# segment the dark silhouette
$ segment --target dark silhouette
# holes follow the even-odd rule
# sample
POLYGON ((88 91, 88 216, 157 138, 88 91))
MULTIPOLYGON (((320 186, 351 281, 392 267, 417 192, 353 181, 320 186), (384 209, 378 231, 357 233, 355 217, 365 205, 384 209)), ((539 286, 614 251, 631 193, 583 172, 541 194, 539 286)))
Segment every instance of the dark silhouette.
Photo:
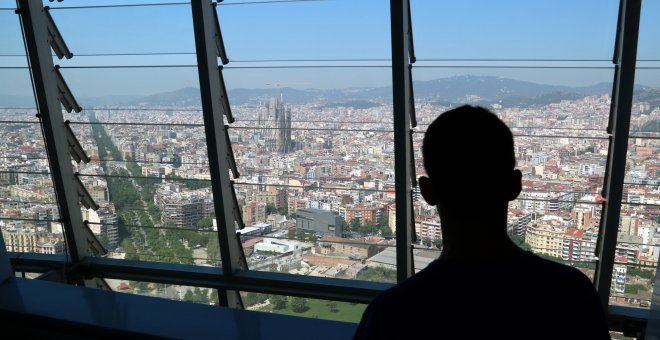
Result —
POLYGON ((430 205, 437 206, 441 221, 443 248, 440 257, 423 270, 402 283, 382 293, 366 309, 356 334, 355 339, 406 339, 451 338, 506 339, 515 338, 592 339, 609 338, 605 317, 598 295, 589 279, 577 269, 543 259, 516 246, 506 233, 508 203, 520 194, 522 173, 515 168, 513 136, 508 127, 490 111, 479 107, 463 106, 442 114, 430 125, 424 137, 422 149, 427 176, 418 179, 422 195, 430 205))

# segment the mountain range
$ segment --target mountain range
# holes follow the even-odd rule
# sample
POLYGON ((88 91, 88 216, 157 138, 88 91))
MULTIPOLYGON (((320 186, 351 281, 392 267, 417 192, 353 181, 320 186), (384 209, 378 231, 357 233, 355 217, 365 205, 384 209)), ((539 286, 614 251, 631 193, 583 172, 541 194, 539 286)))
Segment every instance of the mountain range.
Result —
MULTIPOLYGON (((443 104, 472 103, 482 105, 499 103, 506 107, 511 106, 526 106, 543 105, 566 99, 572 100, 591 95, 611 94, 612 83, 600 83, 589 86, 575 87, 542 84, 493 76, 475 76, 465 75, 424 81, 414 81, 414 93, 416 100, 443 104)), ((287 103, 309 103, 332 107, 341 106, 350 106, 358 108, 365 108, 391 102, 392 90, 390 86, 380 87, 360 87, 341 89, 297 89, 286 87, 276 90, 269 88, 238 88, 229 90, 228 96, 231 104, 236 105, 250 104, 254 105, 266 101, 272 96, 281 94, 287 103)), ((80 102, 86 105, 127 105, 180 107, 185 106, 201 106, 199 88, 187 87, 175 91, 159 93, 143 97, 129 95, 88 98, 80 98, 80 102)), ((651 102, 652 106, 660 106, 660 88, 637 85, 634 93, 640 98, 651 102)), ((23 97, 0 95, 0 102, 5 106, 34 104, 31 97, 23 97)))

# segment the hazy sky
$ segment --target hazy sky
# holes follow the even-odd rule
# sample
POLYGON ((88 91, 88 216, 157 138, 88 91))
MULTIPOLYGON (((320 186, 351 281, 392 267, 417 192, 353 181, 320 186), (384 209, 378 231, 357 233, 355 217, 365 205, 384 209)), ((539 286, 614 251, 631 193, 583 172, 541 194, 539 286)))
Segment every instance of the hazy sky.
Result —
MULTIPOLYGON (((533 69, 433 68, 421 66, 519 65, 610 66, 619 0, 534 0, 498 1, 412 0, 412 14, 416 54, 419 60, 413 79, 425 80, 463 74, 494 75, 542 83, 581 86, 612 80, 612 69, 533 69), (594 59, 603 61, 575 62, 521 62, 429 61, 427 59, 453 59, 483 58, 490 59, 594 59)), ((375 61, 259 63, 241 61, 284 59, 390 59, 389 0, 331 0, 316 2, 229 5, 240 1, 227 0, 218 8, 225 44, 231 62, 224 71, 228 88, 244 87, 255 88, 282 86, 302 88, 336 88, 391 85, 390 67, 303 69, 248 69, 239 67, 282 65, 341 65, 387 66, 387 61, 375 61)), ((57 61, 61 66, 142 65, 195 65, 195 55, 119 56, 83 56, 87 54, 165 52, 195 52, 190 5, 168 6, 86 9, 55 9, 51 12, 71 50, 78 55, 71 60, 57 61)), ((198 85, 196 67, 174 68, 86 69, 63 69, 64 76, 76 95, 86 97, 127 94, 143 95, 198 85)), ((643 2, 638 59, 660 60, 660 19, 660 0, 647 0, 643 2)), ((1 10, 0 16, 0 55, 24 53, 17 16, 9 10, 1 10)), ((24 69, 0 69, 0 94, 30 95, 28 72, 24 69)), ((172 1, 70 0, 62 3, 43 1, 52 7, 172 1)), ((660 87, 660 70, 638 70, 638 83, 660 87)), ((25 57, 0 57, 0 66, 25 66, 25 57)), ((641 62, 639 66, 660 66, 658 62, 641 62)))

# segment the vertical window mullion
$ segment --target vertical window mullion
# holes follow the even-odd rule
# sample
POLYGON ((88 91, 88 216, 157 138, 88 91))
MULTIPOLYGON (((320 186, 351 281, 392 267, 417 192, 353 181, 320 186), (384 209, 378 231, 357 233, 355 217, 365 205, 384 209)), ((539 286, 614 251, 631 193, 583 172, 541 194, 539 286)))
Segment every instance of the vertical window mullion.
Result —
MULTIPOLYGON (((86 207, 95 209, 98 207, 93 201, 73 170, 71 155, 81 160, 89 161, 63 118, 61 102, 69 112, 73 110, 78 112, 81 110, 52 59, 51 46, 59 58, 72 56, 47 12, 48 8, 44 7, 40 1, 20 0, 18 12, 21 18, 30 66, 30 71, 33 78, 41 125, 43 130, 46 149, 52 172, 52 178, 68 248, 69 262, 74 265, 80 262, 84 257, 105 254, 106 251, 88 227, 84 224, 80 210, 81 200, 86 207)), ((103 279, 85 279, 78 276, 74 278, 69 277, 65 279, 75 283, 83 283, 89 287, 111 289, 103 279)))
POLYGON ((608 306, 616 247, 623 189, 633 95, 640 13, 641 7, 641 0, 621 0, 619 11, 619 25, 616 38, 614 62, 616 67, 610 117, 608 129, 610 136, 606 174, 603 190, 603 195, 606 200, 603 207, 599 232, 599 240, 596 251, 599 260, 597 266, 595 276, 595 284, 604 306, 608 306))
POLYGON ((396 244, 397 282, 402 282, 414 273, 414 266, 412 250, 412 244, 414 230, 412 220, 412 186, 411 175, 412 148, 410 135, 411 119, 412 112, 410 58, 414 55, 410 49, 411 32, 409 18, 409 4, 407 0, 390 0, 391 28, 392 70, 394 142, 395 162, 396 244))
MULTIPOLYGON (((214 209, 218 225, 218 234, 223 275, 228 278, 238 271, 247 269, 235 225, 237 217, 232 182, 229 176, 230 167, 232 163, 233 151, 226 135, 228 127, 224 123, 223 113, 227 118, 229 123, 233 122, 222 75, 222 70, 217 58, 222 58, 223 62, 228 62, 218 25, 215 4, 209 0, 191 1, 197 59, 205 133, 214 201, 214 209)), ((220 290, 220 304, 231 307, 242 308, 243 305, 238 291, 220 290)), ((238 175, 234 167, 233 176, 238 175)))

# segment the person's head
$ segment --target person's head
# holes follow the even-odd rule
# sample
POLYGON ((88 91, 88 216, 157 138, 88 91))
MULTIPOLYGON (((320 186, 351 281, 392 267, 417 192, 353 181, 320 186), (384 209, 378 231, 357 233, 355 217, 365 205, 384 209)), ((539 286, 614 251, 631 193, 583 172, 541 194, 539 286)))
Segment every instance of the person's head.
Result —
POLYGON ((516 198, 521 191, 521 173, 515 167, 514 143, 511 131, 496 115, 484 108, 465 105, 443 113, 435 119, 426 131, 423 141, 422 150, 424 165, 428 177, 421 177, 419 183, 423 197, 429 204, 438 206, 441 215, 446 214, 463 218, 485 217, 506 213, 507 202, 516 198))

